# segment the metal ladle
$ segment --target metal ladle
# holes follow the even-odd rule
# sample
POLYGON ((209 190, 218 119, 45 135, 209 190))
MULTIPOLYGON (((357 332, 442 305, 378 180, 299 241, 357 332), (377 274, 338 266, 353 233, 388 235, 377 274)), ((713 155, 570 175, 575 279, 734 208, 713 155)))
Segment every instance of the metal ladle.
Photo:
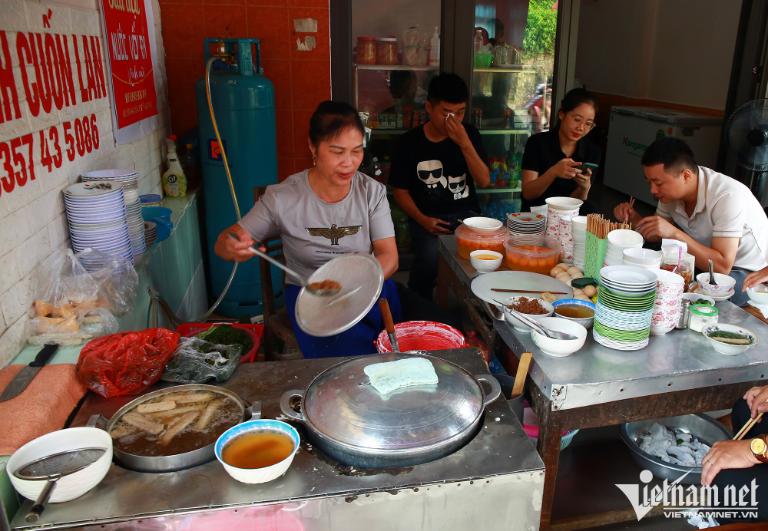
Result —
MULTIPOLYGON (((284 271, 298 280, 305 289, 313 295, 327 297, 337 295, 341 289, 342 286, 330 288, 319 288, 312 286, 312 283, 308 283, 304 277, 284 264, 265 253, 252 246, 247 249, 248 251, 255 255, 260 257, 284 271)), ((233 239, 239 242, 241 240, 235 235, 229 232, 229 236, 233 239)))
POLYGON ((75 473, 87 467, 96 461, 106 452, 106 448, 83 448, 60 452, 37 459, 18 468, 13 474, 20 479, 30 481, 48 481, 45 485, 34 504, 24 519, 28 522, 37 522, 52 494, 58 480, 65 476, 75 473))

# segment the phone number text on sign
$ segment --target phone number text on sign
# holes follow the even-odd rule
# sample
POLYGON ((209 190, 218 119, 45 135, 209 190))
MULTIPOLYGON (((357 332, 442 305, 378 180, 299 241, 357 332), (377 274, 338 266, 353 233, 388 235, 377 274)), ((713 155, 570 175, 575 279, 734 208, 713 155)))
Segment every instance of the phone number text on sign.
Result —
POLYGON ((36 179, 35 171, 36 161, 49 172, 54 168, 61 168, 65 158, 71 162, 98 149, 100 141, 98 128, 95 114, 86 116, 41 130, 36 133, 29 133, 4 142, 0 142, 0 195, 12 193, 16 188, 24 187, 27 183, 36 179))

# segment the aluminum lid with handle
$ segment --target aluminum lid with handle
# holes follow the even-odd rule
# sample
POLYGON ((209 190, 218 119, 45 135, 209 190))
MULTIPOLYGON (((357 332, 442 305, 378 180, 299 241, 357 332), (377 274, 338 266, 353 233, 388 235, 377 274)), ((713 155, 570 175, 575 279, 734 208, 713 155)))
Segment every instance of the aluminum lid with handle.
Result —
POLYGON ((311 382, 306 391, 296 390, 285 392, 281 399, 281 411, 290 418, 304 423, 324 437, 349 448, 396 452, 405 452, 439 444, 463 434, 478 422, 486 406, 500 396, 499 383, 490 375, 474 376, 459 366, 443 359, 425 354, 390 354, 364 356, 345 361, 322 372, 311 382), (416 355, 431 361, 438 378, 436 385, 407 387, 386 395, 379 394, 370 383, 363 369, 372 364, 398 360, 416 355), (290 405, 295 398, 301 398, 301 412, 295 411, 290 405))
POLYGON ((363 319, 377 301, 381 292, 384 279, 380 264, 373 256, 362 254, 349 254, 334 258, 317 269, 308 279, 308 283, 332 280, 341 284, 341 289, 335 298, 317 296, 310 293, 303 287, 296 300, 295 313, 297 323, 304 332, 317 337, 327 337, 341 333, 349 329, 363 319))

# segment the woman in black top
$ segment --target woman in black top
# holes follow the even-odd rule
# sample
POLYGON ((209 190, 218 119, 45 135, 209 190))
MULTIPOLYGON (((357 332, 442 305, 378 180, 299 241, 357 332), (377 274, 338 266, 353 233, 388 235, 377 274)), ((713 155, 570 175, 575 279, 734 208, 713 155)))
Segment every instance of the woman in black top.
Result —
POLYGON ((566 196, 586 200, 591 184, 592 170, 581 165, 585 163, 599 164, 601 154, 599 147, 585 138, 594 127, 597 105, 595 97, 583 88, 576 88, 568 92, 561 103, 556 127, 548 131, 531 136, 527 142, 522 161, 522 184, 523 210, 528 210, 531 205, 542 205, 547 197, 566 196))

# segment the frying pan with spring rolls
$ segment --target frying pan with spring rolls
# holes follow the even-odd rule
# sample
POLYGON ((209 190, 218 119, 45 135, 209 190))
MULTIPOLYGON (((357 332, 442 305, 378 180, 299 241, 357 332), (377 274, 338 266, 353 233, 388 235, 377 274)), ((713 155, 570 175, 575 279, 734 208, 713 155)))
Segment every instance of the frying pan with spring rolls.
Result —
POLYGON ((108 420, 99 414, 91 417, 89 424, 103 429, 112 435, 115 461, 127 468, 143 472, 166 472, 184 469, 202 464, 214 458, 214 445, 219 435, 232 426, 250 418, 259 418, 258 407, 249 406, 235 393, 222 387, 200 384, 188 384, 163 388, 138 397, 121 408, 108 420))

